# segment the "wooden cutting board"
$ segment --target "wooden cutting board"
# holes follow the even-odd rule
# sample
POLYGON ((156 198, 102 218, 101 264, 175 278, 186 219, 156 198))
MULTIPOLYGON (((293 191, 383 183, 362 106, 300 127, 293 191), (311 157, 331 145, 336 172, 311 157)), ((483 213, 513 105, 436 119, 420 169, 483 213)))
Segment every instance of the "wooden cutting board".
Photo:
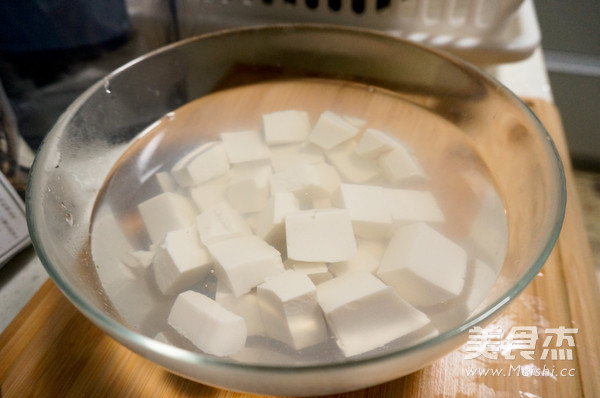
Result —
MULTIPOLYGON (((580 206, 574 182, 559 114, 553 105, 540 100, 527 101, 553 136, 565 163, 569 198, 564 226, 557 245, 543 269, 523 293, 488 328, 495 327, 534 326, 541 332, 530 361, 518 356, 514 360, 506 359, 467 358, 465 347, 455 351, 422 370, 397 380, 360 391, 337 395, 350 398, 367 397, 594 397, 600 396, 600 299, 580 206), (548 329, 561 328, 578 328, 571 347, 566 340, 560 349, 571 350, 572 359, 552 359, 552 352, 548 350, 546 360, 542 359, 546 348, 560 354, 554 341, 544 347, 548 329), (473 371, 480 374, 468 375, 473 371)), ((0 397, 76 397, 87 396, 110 397, 148 396, 155 397, 249 397, 253 395, 230 392, 195 383, 171 374, 118 344, 93 325, 76 310, 51 281, 47 281, 0 337, 0 397)))

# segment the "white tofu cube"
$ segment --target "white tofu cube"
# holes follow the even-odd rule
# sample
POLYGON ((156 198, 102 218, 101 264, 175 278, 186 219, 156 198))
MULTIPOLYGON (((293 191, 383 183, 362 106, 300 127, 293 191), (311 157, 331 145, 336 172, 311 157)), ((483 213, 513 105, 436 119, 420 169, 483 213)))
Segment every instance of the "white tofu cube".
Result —
POLYGON ((191 159, 185 158, 174 166, 171 171, 172 176, 180 186, 187 187, 200 184, 222 175, 228 171, 230 166, 224 147, 221 143, 212 142, 202 146, 196 151, 192 152, 193 156, 191 159))
POLYGON ((120 259, 127 265, 132 268, 143 269, 148 268, 151 264, 156 253, 156 250, 136 250, 128 253, 120 259))
POLYGON ((323 262, 307 262, 294 260, 289 258, 284 261, 284 266, 288 269, 297 271, 302 272, 308 276, 315 285, 317 285, 325 281, 333 278, 333 275, 329 272, 328 265, 323 262))
POLYGON ((465 279, 467 258, 465 250, 426 224, 422 223, 414 223, 399 227, 394 233, 384 254, 377 274, 383 281, 397 290, 402 297, 415 306, 428 306, 441 303, 458 296, 462 291, 465 279))
POLYGON ((265 140, 268 145, 277 145, 303 142, 307 137, 311 128, 308 114, 304 111, 292 110, 283 110, 262 115, 263 129, 265 140))
POLYGON ((290 192, 301 198, 307 198, 314 199, 328 197, 332 195, 341 183, 341 179, 335 169, 331 166, 322 162, 321 164, 303 164, 295 166, 280 172, 274 173, 271 177, 271 193, 284 192, 290 192))
POLYGON ((250 235, 222 240, 206 245, 218 264, 215 270, 219 279, 225 282, 235 296, 239 297, 266 280, 266 278, 275 276, 284 271, 283 265, 280 254, 277 250, 255 235, 250 235))
POLYGON ((154 177, 160 191, 163 192, 175 192, 177 189, 177 183, 170 173, 164 171, 156 173, 154 177))
POLYGON ((294 260, 314 262, 333 262, 349 260, 356 255, 357 248, 349 212, 345 209, 335 209, 312 209, 286 215, 285 224, 288 257, 294 260))
POLYGON ((414 222, 423 222, 431 224, 442 224, 445 220, 444 215, 432 193, 428 191, 424 191, 401 189, 384 189, 384 196, 394 222, 398 224, 404 224, 414 222))
POLYGON ((196 216, 196 212, 193 206, 187 198, 178 194, 171 192, 164 192, 139 204, 138 209, 146 227, 149 236, 153 243, 161 243, 168 232, 186 227, 193 224, 196 216))
POLYGON ((384 188, 377 186, 350 184, 341 184, 338 190, 332 198, 332 203, 337 207, 348 209, 354 232, 358 236, 369 239, 376 239, 386 237, 391 234, 392 226, 392 218, 385 199, 384 188))
POLYGON ((486 261, 497 273, 503 265, 508 245, 508 230, 507 219, 503 201, 494 188, 490 187, 485 192, 481 201, 480 207, 469 228, 466 241, 469 248, 472 248, 476 255, 486 261))
POLYGON ((177 296, 168 318, 168 324, 184 337, 206 353, 218 356, 227 356, 240 350, 244 347, 247 337, 247 329, 243 318, 224 308, 215 301, 200 293, 192 291, 187 291, 177 296))
POLYGON ((246 170, 235 174, 227 186, 225 194, 228 200, 237 211, 243 214, 261 211, 265 206, 269 199, 270 187, 271 167, 267 165, 246 170))
POLYGON ((213 179, 208 182, 192 187, 189 192, 193 202, 200 211, 203 211, 222 201, 226 200, 225 193, 227 186, 233 175, 231 169, 229 172, 219 177, 213 179))
POLYGON ((367 123, 367 120, 361 118, 348 115, 343 115, 342 117, 345 121, 354 126, 360 129, 360 128, 364 127, 367 123))
POLYGON ((383 171, 383 173, 390 182, 396 183, 401 182, 401 183, 425 180, 428 178, 421 166, 409 151, 400 145, 390 151, 386 152, 379 156, 378 161, 379 165, 383 171))
POLYGON ((189 288, 203 279, 211 269, 212 259, 206 248, 200 242, 196 228, 193 226, 182 229, 173 231, 167 233, 163 247, 159 249, 153 260, 153 270, 156 283, 163 294, 170 295, 178 293, 189 288))
POLYGON ((491 293, 498 275, 489 265, 478 259, 474 259, 471 263, 471 267, 472 279, 469 286, 465 301, 465 305, 469 313, 471 313, 479 307, 487 296, 491 293))
POLYGON ((335 207, 332 203, 332 202, 331 198, 327 197, 322 197, 324 198, 314 198, 312 201, 312 208, 316 209, 329 208, 335 207))
POLYGON ((307 142, 300 144, 283 145, 270 148, 271 156, 271 164, 275 172, 279 172, 292 167, 304 164, 312 164, 323 163, 325 160, 322 150, 316 146, 307 142))
POLYGON ((249 336, 254 336, 265 335, 265 328, 261 316, 257 297, 254 292, 250 292, 239 297, 236 297, 224 283, 218 283, 217 286, 215 300, 225 308, 244 318, 247 328, 247 332, 249 336))
POLYGON ((363 183, 371 181, 382 174, 382 170, 376 162, 362 157, 356 153, 355 148, 357 144, 353 141, 349 141, 334 148, 327 152, 326 156, 329 161, 346 181, 353 183, 363 183))
POLYGON ((257 287, 257 295, 262 318, 265 325, 266 332, 268 336, 284 343, 297 350, 318 344, 328 339, 328 330, 322 313, 318 305, 316 295, 316 288, 307 275, 301 272, 289 270, 268 280, 257 287))
POLYGON ((352 138, 358 134, 359 129, 334 112, 329 111, 325 111, 320 116, 312 130, 309 136, 309 141, 325 149, 330 149, 352 138))
POLYGON ((251 229, 243 218, 231 205, 226 202, 220 202, 210 207, 197 216, 196 220, 196 224, 199 234, 201 242, 206 245, 221 240, 252 234, 251 229))
POLYGON ((382 154, 395 148, 400 144, 387 134, 376 129, 368 128, 362 135, 355 149, 357 154, 365 158, 374 159, 378 157, 382 154))
POLYGON ((342 275, 317 286, 317 296, 318 302, 324 313, 327 321, 336 338, 339 347, 347 357, 358 355, 383 346, 392 341, 424 327, 430 322, 428 317, 413 307, 399 296, 397 292, 367 271, 357 271, 342 275))
POLYGON ((298 199, 291 192, 280 192, 274 194, 269 200, 264 210, 259 214, 257 222, 256 234, 270 244, 277 248, 285 247, 285 215, 296 212, 300 210, 298 199))
POLYGON ((270 155, 269 149, 264 142, 261 133, 258 131, 251 130, 247 131, 221 133, 221 138, 229 160, 233 164, 258 161, 269 159, 270 155))
POLYGON ((380 265, 386 246, 383 240, 378 240, 372 241, 370 240, 357 240, 357 254, 349 260, 340 262, 330 263, 328 269, 335 276, 339 276, 345 273, 361 270, 364 270, 375 274, 380 265))

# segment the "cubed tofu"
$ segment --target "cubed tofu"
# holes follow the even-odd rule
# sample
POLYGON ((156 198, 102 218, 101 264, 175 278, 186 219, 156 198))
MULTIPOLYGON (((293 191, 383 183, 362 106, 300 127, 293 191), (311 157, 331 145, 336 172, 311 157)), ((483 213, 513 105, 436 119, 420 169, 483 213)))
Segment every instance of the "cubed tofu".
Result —
POLYGON ((164 172, 159 172, 155 174, 155 180, 158 187, 161 192, 175 192, 177 189, 177 183, 170 173, 163 171, 164 172))
POLYGON ((251 235, 252 231, 244 219, 229 203, 221 201, 210 207, 197 216, 196 220, 196 224, 199 234, 201 242, 205 244, 213 243, 217 241, 247 235, 251 235))
POLYGON ((168 295, 176 294, 189 288, 203 279, 211 269, 212 259, 206 248, 200 242, 195 226, 191 226, 183 229, 172 231, 167 233, 163 247, 159 249, 154 258, 152 266, 156 283, 163 294, 168 295))
POLYGON ((478 209, 469 228, 466 241, 467 246, 473 250, 480 257, 484 260, 498 273, 503 264, 505 259, 508 245, 508 230, 507 219, 503 201, 495 189, 490 187, 485 192, 482 198, 478 209))
POLYGON ((262 135, 259 131, 249 130, 250 131, 231 132, 221 133, 221 138, 230 163, 236 164, 240 163, 261 161, 269 159, 270 155, 269 149, 263 139, 262 135))
POLYGON ((387 179, 393 183, 414 183, 412 182, 427 180, 427 175, 419 163, 407 149, 400 145, 399 145, 390 151, 384 153, 378 157, 378 163, 387 179))
POLYGON ((277 192, 269 200, 264 210, 258 215, 256 233, 260 237, 270 244, 279 249, 285 246, 285 215, 296 212, 300 210, 299 201, 291 192, 277 192))
POLYGON ((181 161, 175 164, 171 171, 172 176, 180 186, 185 187, 201 184, 224 174, 229 170, 230 166, 224 146, 220 143, 216 142, 212 142, 202 146, 197 150, 192 152, 193 156, 191 159, 185 158, 181 161))
POLYGON ((311 130, 309 117, 306 111, 292 110, 283 110, 262 115, 263 130, 267 145, 277 145, 304 142, 311 130))
POLYGON ((336 170, 330 165, 323 163, 317 164, 301 164, 290 168, 280 172, 274 173, 271 177, 271 193, 274 194, 278 192, 291 192, 301 199, 306 198, 314 199, 330 197, 340 185, 341 180, 336 170))
POLYGON ((257 295, 261 314, 265 327, 268 336, 284 343, 297 350, 318 344, 328 340, 328 330, 322 313, 317 303, 315 286, 306 274, 292 270, 288 270, 268 280, 257 287, 257 295))
POLYGON ((225 193, 228 184, 231 180, 233 174, 231 170, 229 172, 219 177, 213 179, 208 182, 192 187, 189 192, 193 202, 201 212, 218 203, 226 200, 225 193))
POLYGON ((375 159, 384 153, 390 151, 398 146, 399 143, 387 134, 376 129, 368 128, 362 135, 355 149, 356 153, 364 158, 375 159))
POLYGON ((148 268, 151 264, 156 253, 156 250, 135 250, 128 253, 120 259, 127 265, 132 268, 137 269, 144 269, 148 268))
POLYGON ((217 262, 215 270, 218 278, 224 282, 236 297, 246 293, 270 277, 275 276, 284 271, 284 268, 280 254, 277 250, 255 235, 249 235, 216 241, 207 245, 209 251, 217 262))
POLYGON ((391 216, 396 224, 405 224, 415 222, 423 222, 435 225, 442 224, 445 220, 444 215, 432 193, 428 191, 423 191, 403 189, 386 189, 384 191, 384 195, 387 206, 390 210, 391 216))
POLYGON ((339 347, 347 357, 358 355, 373 350, 415 331, 430 323, 429 318, 402 299, 394 289, 386 285, 372 274, 366 271, 349 272, 317 286, 317 300, 324 313, 328 324, 335 336, 339 347))
POLYGON ((350 215, 354 232, 358 236, 368 239, 375 239, 387 237, 391 234, 392 228, 392 217, 389 209, 387 205, 383 187, 377 186, 353 184, 341 184, 339 188, 332 198, 332 203, 337 207, 347 209, 350 215))
POLYGON ((326 153, 326 157, 339 173, 347 182, 356 183, 365 183, 373 180, 383 173, 376 161, 362 157, 356 153, 355 148, 357 144, 354 140, 337 146, 326 153))
POLYGON ((168 319, 168 324, 173 327, 176 331, 206 353, 218 356, 227 356, 237 352, 244 347, 247 337, 247 329, 243 318, 224 308, 215 301, 200 293, 192 291, 187 291, 178 295, 171 309, 168 319))
POLYGON ((312 130, 309 136, 309 141, 324 149, 330 149, 352 138, 357 135, 360 129, 347 121, 339 115, 331 111, 325 111, 320 116, 312 130))
POLYGON ((215 300, 225 308, 230 311, 244 318, 247 328, 247 332, 249 336, 258 336, 265 335, 265 328, 261 316, 257 298, 255 292, 250 292, 237 297, 233 293, 226 285, 225 283, 218 283, 216 291, 215 300))
POLYGON ((465 280, 467 261, 467 255, 464 249, 425 223, 413 223, 398 228, 394 233, 383 256, 377 275, 386 283, 396 289, 402 297, 415 306, 429 306, 441 303, 456 297, 461 293, 465 280))
POLYGON ((295 144, 275 146, 270 148, 271 156, 271 164, 275 172, 280 172, 293 167, 304 164, 312 164, 323 163, 325 159, 323 152, 320 148, 308 142, 300 144, 295 144))
POLYGON ((294 260, 314 262, 333 262, 349 260, 356 255, 357 248, 351 220, 348 209, 312 209, 286 215, 285 224, 288 257, 294 260))
POLYGON ((169 231, 180 229, 189 226, 193 224, 196 216, 196 212, 194 207, 186 197, 172 192, 164 192, 139 204, 138 209, 146 227, 149 236, 153 243, 161 243, 169 231))
POLYGON ((227 185, 225 194, 228 200, 237 211, 243 214, 261 211, 265 206, 269 200, 270 188, 270 178, 272 173, 270 165, 265 165, 243 171, 235 174, 227 185))
POLYGON ((470 264, 472 277, 465 300, 465 304, 469 313, 471 313, 480 306, 487 296, 489 296, 493 288, 498 275, 493 268, 486 263, 478 259, 473 259, 470 264))
POLYGON ((291 269, 297 271, 302 272, 308 276, 315 285, 317 285, 334 277, 329 271, 328 266, 325 262, 309 262, 293 260, 288 258, 284 261, 284 265, 287 269, 291 269))
POLYGON ((335 276, 339 276, 345 273, 361 270, 364 270, 375 274, 380 265, 386 246, 384 240, 367 240, 361 239, 357 241, 357 255, 346 261, 330 263, 328 269, 335 276))

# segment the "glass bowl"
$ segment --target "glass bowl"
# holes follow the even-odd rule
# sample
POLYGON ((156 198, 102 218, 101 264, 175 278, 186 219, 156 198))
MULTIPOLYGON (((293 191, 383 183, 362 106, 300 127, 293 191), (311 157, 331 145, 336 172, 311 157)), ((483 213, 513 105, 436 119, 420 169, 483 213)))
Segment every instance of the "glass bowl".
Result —
MULTIPOLYGON (((227 389, 274 395, 312 395, 344 392, 382 383, 418 370, 463 344, 470 328, 487 323, 524 289, 539 271, 552 250, 561 229, 566 199, 565 181, 561 161, 552 140, 538 119, 524 103, 506 88, 477 68, 449 55, 410 42, 367 30, 306 24, 300 25, 278 25, 231 30, 188 39, 160 49, 126 64, 90 88, 71 105, 48 134, 34 162, 27 191, 27 212, 29 227, 35 249, 54 282, 75 306, 98 327, 126 347, 172 372, 198 382, 227 389), (466 320, 408 347, 378 351, 374 354, 339 361, 301 364, 247 364, 171 346, 142 334, 115 309, 99 281, 90 251, 90 227, 96 199, 115 163, 143 129, 185 104, 211 93, 238 86, 277 80, 299 78, 340 80, 362 85, 369 90, 382 89, 419 106, 433 118, 459 131, 479 155, 489 170, 504 204, 508 229, 507 253, 495 285, 478 309, 466 320)), ((133 299, 130 308, 123 309, 134 317, 139 300, 133 299)), ((122 287, 135 297, 137 286, 122 287)))

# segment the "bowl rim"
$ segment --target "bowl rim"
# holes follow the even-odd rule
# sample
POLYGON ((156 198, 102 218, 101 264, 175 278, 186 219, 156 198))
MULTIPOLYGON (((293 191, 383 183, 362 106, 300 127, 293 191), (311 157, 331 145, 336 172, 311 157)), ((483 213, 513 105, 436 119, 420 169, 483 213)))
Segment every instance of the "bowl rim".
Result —
POLYGON ((478 67, 448 52, 367 28, 341 26, 317 23, 278 23, 220 30, 192 37, 169 44, 142 55, 117 68, 84 91, 63 113, 42 142, 32 164, 26 194, 26 208, 27 222, 33 246, 44 267, 61 292, 94 324, 120 342, 128 341, 127 348, 140 350, 147 349, 161 356, 178 359, 190 364, 199 364, 219 367, 280 373, 319 371, 361 366, 409 355, 450 340, 491 318, 520 294, 539 272, 550 255, 557 241, 564 222, 567 196, 565 171, 559 152, 552 138, 537 116, 524 101, 496 79, 478 67), (304 29, 322 33, 335 32, 368 35, 374 38, 401 42, 405 45, 418 47, 467 71, 474 74, 519 105, 524 113, 533 120, 540 138, 546 146, 549 160, 556 166, 556 212, 552 223, 553 227, 544 246, 539 251, 538 256, 521 278, 500 298, 454 328, 405 348, 390 350, 374 355, 352 357, 333 362, 297 364, 265 364, 237 362, 225 357, 217 357, 172 346, 139 333, 108 316, 87 303, 54 268, 46 253, 43 240, 39 234, 34 220, 36 212, 33 199, 37 174, 45 172, 41 158, 53 136, 59 133, 79 108, 93 93, 102 88, 110 78, 150 58, 197 41, 214 37, 244 34, 248 32, 276 30, 280 32, 285 29, 292 30, 304 29))

